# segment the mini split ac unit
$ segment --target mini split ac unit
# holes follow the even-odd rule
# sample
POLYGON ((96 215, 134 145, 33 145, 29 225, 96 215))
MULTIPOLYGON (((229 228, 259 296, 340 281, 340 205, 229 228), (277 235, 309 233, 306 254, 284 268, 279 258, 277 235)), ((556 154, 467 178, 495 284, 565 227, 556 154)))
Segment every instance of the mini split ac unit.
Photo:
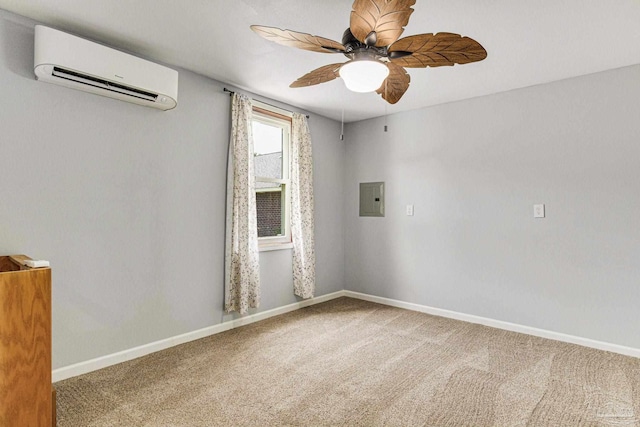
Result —
POLYGON ((178 72, 174 70, 75 36, 37 24, 35 31, 34 71, 37 79, 43 81, 163 110, 176 108, 178 89, 178 72))

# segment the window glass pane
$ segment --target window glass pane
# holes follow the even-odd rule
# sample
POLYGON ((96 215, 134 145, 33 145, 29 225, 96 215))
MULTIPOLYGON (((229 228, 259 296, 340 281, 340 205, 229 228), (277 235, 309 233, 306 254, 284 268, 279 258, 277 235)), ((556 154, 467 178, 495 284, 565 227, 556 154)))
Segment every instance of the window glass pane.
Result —
POLYGON ((264 182, 256 182, 256 201, 258 237, 270 237, 279 236, 284 234, 283 225, 283 213, 284 197, 285 193, 284 189, 284 185, 280 184, 264 182))
POLYGON ((253 132, 255 160, 254 164, 255 172, 255 176, 281 179, 283 167, 283 155, 282 151, 283 141, 283 132, 280 127, 274 126, 257 121, 253 121, 253 132))

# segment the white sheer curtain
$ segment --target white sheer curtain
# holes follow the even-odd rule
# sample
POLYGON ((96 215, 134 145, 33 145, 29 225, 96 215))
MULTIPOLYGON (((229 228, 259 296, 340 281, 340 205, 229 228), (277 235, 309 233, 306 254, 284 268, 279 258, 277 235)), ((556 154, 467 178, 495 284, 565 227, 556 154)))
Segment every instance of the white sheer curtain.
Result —
POLYGON ((310 298, 314 296, 315 286, 314 219, 313 177, 311 137, 306 116, 294 112, 292 119, 291 170, 291 231, 293 246, 293 274, 294 294, 303 298, 310 298))
POLYGON ((252 109, 251 100, 246 96, 235 93, 232 100, 232 124, 228 158, 227 183, 227 214, 225 268, 225 312, 237 311, 244 315, 249 309, 259 307, 260 293, 259 260, 254 175, 254 155, 252 135, 252 109))

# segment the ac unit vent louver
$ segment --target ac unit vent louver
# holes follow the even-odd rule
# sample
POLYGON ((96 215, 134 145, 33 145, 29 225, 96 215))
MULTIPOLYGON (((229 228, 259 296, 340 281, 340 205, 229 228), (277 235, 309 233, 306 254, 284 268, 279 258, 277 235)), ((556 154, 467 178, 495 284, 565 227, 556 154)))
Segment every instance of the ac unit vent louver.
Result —
POLYGON ((103 89, 155 102, 158 96, 155 94, 117 84, 103 79, 101 79, 64 69, 60 67, 54 67, 52 75, 57 77, 103 89))

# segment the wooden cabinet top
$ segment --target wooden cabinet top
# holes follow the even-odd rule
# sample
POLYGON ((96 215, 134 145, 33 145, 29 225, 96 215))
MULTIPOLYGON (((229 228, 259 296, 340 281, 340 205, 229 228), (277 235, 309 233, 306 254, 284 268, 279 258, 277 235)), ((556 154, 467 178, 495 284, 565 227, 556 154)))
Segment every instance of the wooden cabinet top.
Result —
MULTIPOLYGON (((26 266, 22 263, 26 260, 31 260, 31 258, 25 255, 7 255, 5 256, 0 256, 0 274, 10 272, 25 270, 35 270, 31 268, 26 266)), ((48 266, 43 268, 49 268, 48 266)))

